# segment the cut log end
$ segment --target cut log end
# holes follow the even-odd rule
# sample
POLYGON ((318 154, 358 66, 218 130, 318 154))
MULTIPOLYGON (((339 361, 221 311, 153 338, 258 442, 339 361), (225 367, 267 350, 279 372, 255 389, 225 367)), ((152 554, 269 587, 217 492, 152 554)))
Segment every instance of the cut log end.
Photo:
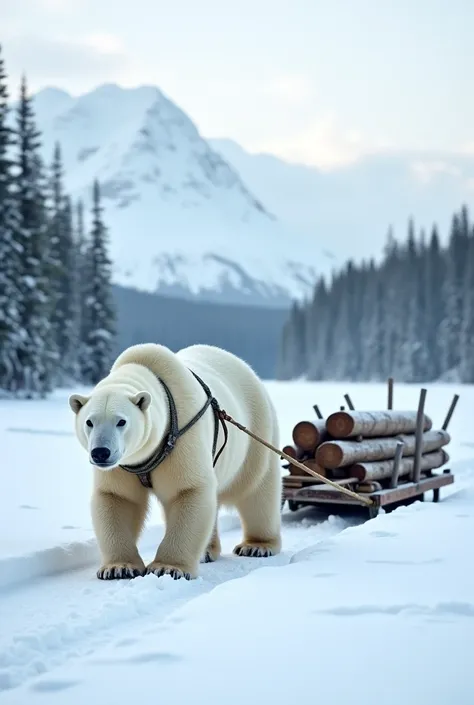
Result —
MULTIPOLYGON (((318 465, 314 459, 306 459, 301 463, 305 466, 324 477, 327 475, 326 470, 318 465)), ((299 467, 290 463, 289 465, 290 475, 294 477, 309 477, 311 473, 306 473, 299 467)))
POLYGON ((326 469, 322 467, 313 459, 308 459, 303 462, 303 466, 304 465, 315 472, 324 477, 327 477, 327 473, 326 469))
POLYGON ((328 441, 318 447, 316 451, 315 457, 318 463, 322 466, 329 469, 335 469, 341 466, 344 458, 344 454, 343 450, 339 444, 328 441))
POLYGON ((350 436, 354 428, 354 420, 348 412, 340 411, 332 414, 327 421, 327 425, 328 433, 335 438, 350 436))
MULTIPOLYGON (((292 445, 287 445, 282 448, 282 449, 285 454, 293 458, 294 459, 299 459, 300 455, 298 451, 297 447, 296 447, 292 445)), ((280 456, 282 460, 283 458, 284 460, 284 456, 280 456)))
POLYGON ((295 445, 305 451, 313 452, 325 435, 325 424, 324 420, 317 420, 315 421, 302 421, 297 423, 293 429, 292 437, 295 445))

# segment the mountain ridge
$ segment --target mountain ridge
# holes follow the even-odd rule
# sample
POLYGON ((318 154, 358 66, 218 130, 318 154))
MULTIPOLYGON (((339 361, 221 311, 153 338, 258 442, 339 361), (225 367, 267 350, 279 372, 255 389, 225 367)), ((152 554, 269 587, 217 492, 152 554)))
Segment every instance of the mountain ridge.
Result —
POLYGON ((439 226, 441 239, 446 242, 453 213, 464 203, 470 204, 474 199, 474 155, 469 154, 408 150, 387 151, 361 157, 354 163, 328 171, 282 159, 274 155, 248 152, 233 139, 208 138, 210 143, 238 172, 258 198, 262 199, 281 221, 290 223, 308 234, 319 233, 321 252, 325 251, 325 241, 330 243, 330 250, 336 263, 351 258, 358 260, 381 256, 389 227, 397 239, 405 240, 409 219, 413 217, 416 227, 429 232, 434 222, 439 226))
POLYGON ((203 138, 188 115, 153 85, 124 90, 115 84, 105 84, 77 97, 50 86, 33 96, 38 127, 42 134, 42 150, 45 161, 50 162, 56 140, 60 143, 63 157, 66 189, 76 201, 80 198, 90 202, 91 185, 95 177, 100 181, 106 220, 111 232, 111 253, 114 264, 114 283, 166 295, 255 305, 288 306, 293 299, 310 295, 317 275, 327 271, 332 261, 320 253, 317 242, 300 236, 296 228, 279 220, 261 199, 256 198, 238 172, 203 138), (292 253, 299 251, 306 254, 300 259, 292 253))

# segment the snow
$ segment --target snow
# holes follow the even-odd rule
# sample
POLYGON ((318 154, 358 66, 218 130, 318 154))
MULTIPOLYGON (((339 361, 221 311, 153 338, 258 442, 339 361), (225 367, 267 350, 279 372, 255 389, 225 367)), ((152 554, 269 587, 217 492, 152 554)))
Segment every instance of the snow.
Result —
MULTIPOLYGON (((312 508, 283 513, 283 553, 270 559, 239 558, 230 552, 240 537, 239 519, 231 512, 219 517, 224 556, 215 564, 202 564, 199 579, 189 582, 148 576, 130 581, 99 582, 95 577, 98 555, 89 515, 90 469, 72 434, 72 419, 65 390, 57 392, 47 401, 0 401, 0 439, 4 455, 0 533, 0 704, 114 702, 129 697, 150 697, 179 704, 202 698, 209 705, 271 702, 278 705, 294 700, 322 699, 328 705, 415 702, 419 705, 445 705, 449 700, 463 705, 473 700, 474 686, 465 668, 470 662, 469 646, 474 637, 474 571, 470 559, 474 529, 474 447, 471 416, 474 386, 429 385, 425 408, 439 429, 454 393, 461 396, 450 425, 449 466, 457 477, 454 485, 441 489, 441 503, 418 502, 365 523, 359 511, 344 512, 336 517, 312 508)), ((339 408, 347 391, 357 408, 383 408, 387 392, 383 385, 266 382, 279 414, 282 446, 289 441, 295 421, 313 417, 312 405, 317 403, 325 415, 339 408)), ((146 561, 152 557, 163 531, 160 510, 154 509, 140 545, 146 561)), ((395 385, 395 408, 417 408, 418 385, 395 385)))
POLYGON ((237 173, 202 137, 191 119, 159 90, 151 85, 128 89, 106 84, 76 98, 50 88, 35 95, 35 104, 38 126, 42 133, 42 148, 45 159, 50 163, 56 141, 60 142, 63 157, 66 189, 75 201, 83 197, 88 213, 93 180, 97 178, 101 183, 105 218, 111 234, 110 252, 114 263, 114 282, 141 290, 192 295, 221 291, 223 297, 240 295, 241 300, 282 304, 287 298, 309 296, 318 273, 327 272, 333 261, 323 255, 315 234, 300 235, 298 228, 283 224, 253 195, 237 173))

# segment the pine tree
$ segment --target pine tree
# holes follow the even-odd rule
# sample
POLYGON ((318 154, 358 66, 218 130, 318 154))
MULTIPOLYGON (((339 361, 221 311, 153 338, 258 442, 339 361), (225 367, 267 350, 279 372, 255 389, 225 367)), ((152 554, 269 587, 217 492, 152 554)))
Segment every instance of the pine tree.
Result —
POLYGON ((385 350, 385 319, 386 292, 383 279, 376 269, 373 259, 369 264, 365 277, 364 296, 362 307, 364 314, 360 329, 362 341, 361 366, 359 379, 378 381, 384 378, 385 350))
POLYGON ((463 319, 461 325, 460 348, 460 378, 463 383, 474 383, 474 230, 468 239, 468 247, 467 268, 465 274, 462 293, 463 307, 463 319))
POLYGON ((295 377, 294 359, 293 352, 295 339, 294 328, 294 309, 292 308, 288 318, 285 322, 282 331, 280 346, 278 351, 277 366, 277 378, 281 380, 289 380, 295 377))
POLYGON ((63 270, 61 280, 59 307, 63 324, 63 329, 58 341, 61 358, 61 366, 63 374, 63 385, 80 380, 80 351, 82 342, 81 333, 81 307, 79 270, 80 262, 75 244, 72 206, 70 196, 64 196, 61 212, 61 261, 63 265, 63 270))
POLYGON ((60 363, 55 386, 62 386, 71 383, 79 378, 78 357, 78 345, 80 338, 78 306, 76 272, 76 252, 74 240, 71 202, 64 192, 62 159, 60 145, 56 143, 54 150, 51 172, 51 215, 49 225, 49 250, 48 265, 51 301, 55 303, 51 320, 60 363))
POLYGON ((440 246, 440 242, 437 227, 433 226, 430 243, 425 256, 423 282, 425 289, 425 298, 426 304, 425 319, 427 362, 426 379, 435 380, 440 377, 442 370, 442 341, 441 337, 442 331, 441 326, 445 316, 445 304, 442 290, 445 277, 445 258, 440 246))
POLYGON ((451 230, 446 262, 446 276, 443 288, 443 294, 445 302, 445 316, 440 329, 442 344, 442 368, 445 375, 451 378, 457 378, 460 360, 459 343, 463 313, 463 303, 462 292, 468 258, 469 240, 467 214, 467 209, 463 208, 460 216, 456 213, 452 220, 451 230))
POLYGON ((354 373, 354 350, 352 333, 355 286, 354 268, 353 263, 349 262, 343 271, 338 283, 339 293, 335 302, 332 317, 333 334, 331 344, 331 368, 336 379, 349 379, 354 373))
POLYGON ((346 302, 344 292, 344 272, 337 273, 333 272, 330 287, 330 295, 328 299, 327 311, 326 340, 324 366, 323 373, 325 379, 338 379, 340 372, 340 362, 343 353, 341 349, 345 341, 338 338, 339 333, 338 328, 342 328, 341 321, 346 320, 346 314, 345 310, 346 302))
POLYGON ((413 355, 416 342, 414 338, 417 320, 416 311, 416 289, 414 285, 413 276, 416 269, 415 263, 417 254, 413 221, 409 220, 408 239, 402 250, 402 256, 398 265, 397 278, 398 302, 404 315, 399 316, 397 321, 399 328, 397 335, 399 342, 399 348, 397 352, 397 362, 394 369, 394 374, 397 378, 406 382, 414 382, 414 364, 413 355), (402 286, 402 276, 404 280, 404 286, 402 286))
POLYGON ((384 290, 384 327, 382 348, 384 357, 382 367, 386 375, 398 375, 398 371, 401 364, 400 358, 403 339, 404 325, 403 320, 404 312, 403 305, 400 299, 403 291, 403 254, 390 229, 384 250, 385 260, 382 265, 381 274, 384 290))
POLYGON ((87 346, 86 342, 87 336, 87 310, 86 303, 88 280, 87 282, 88 273, 87 264, 88 242, 86 235, 84 221, 84 206, 82 200, 79 200, 76 207, 76 213, 75 226, 73 230, 74 244, 74 261, 75 261, 73 273, 74 285, 74 306, 76 317, 76 324, 79 335, 79 339, 77 349, 77 363, 78 367, 77 371, 78 379, 82 381, 83 377, 83 371, 87 365, 87 346))
POLYGON ((48 227, 46 203, 44 166, 40 156, 40 135, 36 128, 31 99, 28 95, 26 80, 23 76, 21 84, 20 98, 17 111, 18 159, 17 193, 20 223, 19 236, 21 247, 21 274, 19 279, 20 297, 20 323, 23 335, 19 351, 19 360, 20 366, 18 386, 22 393, 28 396, 43 396, 53 388, 57 357, 50 320, 52 312, 50 293, 51 283, 48 279, 48 227))
POLYGON ((84 205, 81 199, 77 202, 76 213, 75 241, 75 242, 78 253, 78 257, 85 257, 85 255, 87 248, 84 220, 84 205))
POLYGON ((307 327, 307 318, 305 309, 299 302, 294 302, 291 308, 288 319, 285 324, 282 337, 282 341, 279 353, 278 372, 280 379, 289 379, 301 376, 306 373, 307 369, 306 353, 307 327))
POLYGON ((329 319, 328 302, 328 291, 325 280, 322 276, 317 283, 312 300, 308 307, 307 324, 307 350, 306 354, 307 364, 307 375, 309 380, 318 380, 324 378, 326 367, 326 358, 328 327, 330 323, 329 319))
POLYGON ((426 379, 427 367, 426 326, 426 288, 424 282, 425 272, 426 250, 425 238, 423 231, 420 243, 417 244, 413 223, 410 224, 406 253, 406 259, 404 271, 405 281, 406 309, 407 317, 405 329, 405 365, 404 380, 408 382, 419 382, 426 379))
POLYGON ((13 164, 9 154, 14 140, 13 131, 8 125, 9 110, 8 105, 8 94, 5 68, 0 48, 0 390, 9 393, 15 392, 20 372, 18 354, 22 336, 20 310, 20 294, 19 287, 21 246, 19 240, 19 217, 14 190, 13 164))
POLYGON ((107 247, 107 231, 103 222, 99 183, 95 179, 93 187, 92 226, 90 241, 85 260, 86 274, 86 291, 84 315, 85 337, 85 358, 83 362, 82 377, 87 384, 96 384, 110 370, 112 346, 114 340, 116 316, 112 301, 111 284, 111 263, 108 256, 107 247))

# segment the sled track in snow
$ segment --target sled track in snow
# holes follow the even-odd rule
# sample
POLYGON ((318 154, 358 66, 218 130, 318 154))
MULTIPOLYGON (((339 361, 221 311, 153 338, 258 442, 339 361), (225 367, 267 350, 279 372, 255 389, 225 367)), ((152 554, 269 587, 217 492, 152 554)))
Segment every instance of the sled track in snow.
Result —
MULTIPOLYGON (((95 576, 98 560, 97 546, 94 541, 62 548, 56 548, 27 557, 0 562, 0 692, 16 687, 35 677, 49 672, 75 658, 89 655, 102 645, 114 642, 124 643, 152 623, 154 627, 179 618, 175 613, 184 605, 205 595, 224 582, 243 578, 252 571, 262 568, 272 569, 293 562, 301 552, 301 560, 309 548, 336 535, 349 526, 361 523, 362 519, 333 517, 315 523, 314 515, 304 510, 294 515, 284 515, 284 551, 273 558, 243 558, 232 555, 232 547, 242 538, 238 517, 225 515, 219 518, 223 555, 216 563, 201 564, 200 577, 194 581, 174 580, 168 576, 158 579, 153 575, 120 581, 99 581, 95 576)), ((152 558, 162 534, 162 527, 154 527, 146 532, 140 546, 144 560, 152 558)))

